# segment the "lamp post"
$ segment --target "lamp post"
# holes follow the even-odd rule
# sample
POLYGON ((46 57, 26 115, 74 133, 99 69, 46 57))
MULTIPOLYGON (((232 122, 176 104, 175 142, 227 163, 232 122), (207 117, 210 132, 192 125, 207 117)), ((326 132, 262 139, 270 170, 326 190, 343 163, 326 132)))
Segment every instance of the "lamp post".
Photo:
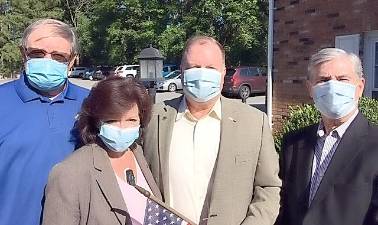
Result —
POLYGON ((272 72, 273 64, 273 44, 274 32, 273 28, 274 24, 274 14, 273 16, 274 10, 274 0, 269 0, 269 15, 268 36, 268 61, 267 82, 267 87, 266 104, 268 117, 268 121, 271 128, 273 124, 272 119, 273 116, 272 111, 273 84, 272 72))
POLYGON ((153 48, 151 44, 149 48, 147 48, 143 49, 140 53, 138 57, 140 68, 140 81, 146 84, 147 83, 148 92, 152 99, 155 104, 156 98, 156 88, 157 78, 158 78, 162 76, 163 62, 164 57, 163 57, 158 49, 154 48, 153 48))

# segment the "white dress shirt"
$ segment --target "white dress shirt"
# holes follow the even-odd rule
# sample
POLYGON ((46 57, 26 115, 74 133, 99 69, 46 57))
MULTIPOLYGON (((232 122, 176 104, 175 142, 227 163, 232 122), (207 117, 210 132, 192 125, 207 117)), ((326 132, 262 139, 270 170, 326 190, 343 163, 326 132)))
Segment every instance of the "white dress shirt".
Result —
POLYGON ((324 125, 322 121, 320 122, 317 133, 317 143, 315 147, 315 152, 320 152, 321 154, 320 159, 320 163, 318 157, 314 156, 313 160, 312 171, 312 177, 314 174, 317 166, 323 163, 324 160, 330 152, 334 149, 336 149, 344 134, 349 126, 355 118, 357 115, 359 111, 357 109, 354 114, 345 122, 341 125, 333 130, 327 135, 326 136, 324 125))
POLYGON ((170 206, 179 211, 198 225, 200 218, 209 183, 217 156, 219 148, 220 136, 221 108, 221 102, 218 100, 208 115, 198 120, 194 118, 188 110, 185 98, 183 98, 179 108, 175 123, 173 127, 169 156, 169 178, 170 206))

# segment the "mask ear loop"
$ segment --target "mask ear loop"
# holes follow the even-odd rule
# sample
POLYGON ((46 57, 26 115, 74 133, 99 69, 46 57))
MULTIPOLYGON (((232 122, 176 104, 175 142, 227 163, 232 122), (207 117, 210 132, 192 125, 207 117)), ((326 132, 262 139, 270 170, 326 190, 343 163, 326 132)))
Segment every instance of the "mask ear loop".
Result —
POLYGON ((25 47, 21 46, 20 45, 20 50, 22 53, 23 58, 24 60, 24 64, 23 62, 24 66, 24 70, 25 69, 25 65, 28 60, 30 60, 30 59, 27 55, 27 49, 25 47))
POLYGON ((74 62, 72 65, 73 68, 76 63, 75 61, 78 59, 78 55, 76 54, 71 53, 71 54, 67 62, 67 66, 70 66, 71 61, 73 60, 74 62))
POLYGON ((142 146, 143 142, 143 129, 141 125, 139 123, 139 135, 138 137, 131 146, 135 145, 133 144, 137 144, 141 146, 142 146))

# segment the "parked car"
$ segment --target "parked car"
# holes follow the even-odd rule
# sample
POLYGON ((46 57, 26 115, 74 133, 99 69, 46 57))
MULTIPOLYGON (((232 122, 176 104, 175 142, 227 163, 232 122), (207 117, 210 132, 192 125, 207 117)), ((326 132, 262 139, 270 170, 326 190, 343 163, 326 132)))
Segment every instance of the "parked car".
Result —
POLYGON ((173 92, 177 90, 181 90, 182 89, 181 76, 181 71, 180 73, 179 69, 168 74, 165 78, 165 80, 159 81, 157 83, 157 90, 168 91, 173 92))
POLYGON ((93 74, 93 79, 97 80, 101 80, 107 77, 107 76, 114 75, 115 72, 113 67, 109 66, 97 66, 95 72, 93 74))
POLYGON ((139 65, 126 65, 122 66, 118 66, 115 71, 115 74, 124 77, 136 77, 139 72, 139 65))
POLYGON ((88 70, 88 68, 86 67, 74 67, 69 71, 68 76, 69 77, 83 77, 84 75, 88 70))
POLYGON ((94 73, 97 71, 93 68, 89 68, 83 76, 82 79, 87 80, 94 80, 94 73))
POLYGON ((173 72, 179 69, 177 65, 173 64, 164 64, 163 67, 162 75, 164 78, 171 74, 173 72))
POLYGON ((222 91, 223 95, 236 95, 241 98, 247 98, 253 93, 266 93, 266 74, 265 69, 258 67, 247 67, 243 66, 245 67, 230 68, 226 70, 226 74, 224 80, 224 85, 222 91))

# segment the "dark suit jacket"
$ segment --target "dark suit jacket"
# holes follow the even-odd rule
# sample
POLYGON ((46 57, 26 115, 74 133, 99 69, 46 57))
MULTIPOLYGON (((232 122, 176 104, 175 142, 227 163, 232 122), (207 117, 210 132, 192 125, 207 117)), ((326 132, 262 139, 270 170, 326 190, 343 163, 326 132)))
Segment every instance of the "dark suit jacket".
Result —
POLYGON ((281 162, 281 178, 283 179, 282 200, 282 204, 278 223, 288 225, 358 225, 377 224, 376 211, 378 205, 377 201, 378 169, 378 127, 369 123, 361 113, 359 113, 344 134, 336 150, 314 198, 309 208, 308 205, 309 188, 311 176, 312 164, 317 136, 316 135, 318 124, 303 129, 297 132, 290 133, 284 137, 283 144, 281 162))

